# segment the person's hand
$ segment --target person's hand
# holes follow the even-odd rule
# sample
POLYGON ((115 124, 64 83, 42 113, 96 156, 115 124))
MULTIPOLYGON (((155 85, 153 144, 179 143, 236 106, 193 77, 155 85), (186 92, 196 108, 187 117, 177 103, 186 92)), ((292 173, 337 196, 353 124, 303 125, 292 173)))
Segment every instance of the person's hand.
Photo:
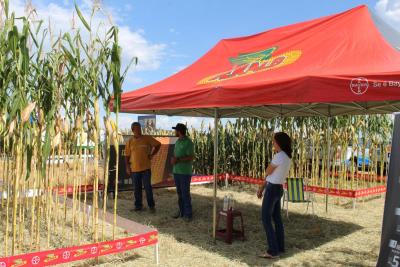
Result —
POLYGON ((171 164, 174 165, 177 163, 177 158, 176 157, 172 157, 171 160, 171 164))
POLYGON ((260 187, 257 192, 257 196, 260 200, 262 197, 264 192, 264 188, 262 187, 260 187))
POLYGON ((126 172, 130 177, 131 173, 130 167, 126 167, 126 172))

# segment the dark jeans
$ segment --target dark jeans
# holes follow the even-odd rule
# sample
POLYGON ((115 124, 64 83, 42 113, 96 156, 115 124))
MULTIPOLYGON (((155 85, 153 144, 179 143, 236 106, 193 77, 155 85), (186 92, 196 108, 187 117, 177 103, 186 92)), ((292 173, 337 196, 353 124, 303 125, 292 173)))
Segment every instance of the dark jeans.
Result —
POLYGON ((144 187, 146 194, 148 206, 149 207, 151 208, 155 206, 152 189, 151 180, 151 170, 147 170, 139 172, 134 172, 132 173, 132 177, 134 185, 135 207, 138 208, 142 208, 143 204, 142 203, 142 189, 144 185, 144 187))
POLYGON ((177 192, 178 196, 178 201, 181 218, 182 217, 192 218, 192 208, 190 191, 191 175, 175 174, 174 173, 174 178, 177 192))
POLYGON ((267 183, 263 200, 262 207, 262 220, 265 232, 266 232, 268 248, 267 252, 272 255, 275 256, 284 251, 284 228, 281 215, 281 198, 283 195, 283 187, 282 185, 267 183), (276 227, 274 228, 272 223, 272 218, 276 227))

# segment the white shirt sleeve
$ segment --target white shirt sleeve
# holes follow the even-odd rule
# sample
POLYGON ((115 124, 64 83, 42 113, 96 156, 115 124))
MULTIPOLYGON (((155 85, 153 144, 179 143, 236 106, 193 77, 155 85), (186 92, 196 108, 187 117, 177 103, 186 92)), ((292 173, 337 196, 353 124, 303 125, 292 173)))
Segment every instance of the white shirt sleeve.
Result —
POLYGON ((276 154, 275 154, 270 164, 276 167, 272 173, 266 178, 268 182, 275 184, 282 184, 286 181, 285 180, 289 174, 290 170, 291 161, 287 156, 285 152, 282 151, 276 154))
POLYGON ((284 161, 284 157, 283 157, 282 153, 279 153, 275 154, 271 162, 272 165, 277 166, 281 165, 284 161))

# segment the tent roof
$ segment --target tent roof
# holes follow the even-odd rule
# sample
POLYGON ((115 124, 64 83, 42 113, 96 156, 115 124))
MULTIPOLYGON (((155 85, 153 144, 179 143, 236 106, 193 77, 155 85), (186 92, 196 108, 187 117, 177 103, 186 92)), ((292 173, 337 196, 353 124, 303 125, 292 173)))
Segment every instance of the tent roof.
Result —
POLYGON ((122 94, 121 103, 121 112, 134 113, 195 116, 212 116, 217 107, 221 117, 254 117, 268 118, 280 116, 330 116, 347 114, 390 113, 400 110, 400 34, 394 30, 371 12, 366 6, 360 6, 342 13, 278 28, 250 36, 221 40, 206 54, 190 66, 171 77, 149 86, 122 94))

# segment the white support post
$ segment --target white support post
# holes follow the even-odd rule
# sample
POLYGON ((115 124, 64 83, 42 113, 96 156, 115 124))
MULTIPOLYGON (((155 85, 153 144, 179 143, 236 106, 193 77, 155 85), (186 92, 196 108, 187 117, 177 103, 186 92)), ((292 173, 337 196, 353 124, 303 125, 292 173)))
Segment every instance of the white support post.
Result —
POLYGON ((155 251, 155 259, 156 265, 159 265, 159 244, 158 241, 154 247, 155 251))
POLYGON ((329 115, 328 120, 327 135, 328 143, 327 141, 328 149, 328 154, 327 161, 328 159, 327 165, 327 169, 326 174, 327 172, 326 181, 326 212, 328 212, 329 193, 330 182, 331 172, 331 159, 332 161, 331 154, 331 130, 332 132, 331 125, 331 118, 329 115))
POLYGON ((217 224, 216 226, 217 220, 217 191, 218 161, 218 129, 219 119, 218 110, 216 107, 215 111, 214 122, 214 168, 213 199, 213 235, 214 243, 216 240, 216 230, 217 224))
POLYGON ((84 150, 84 172, 86 172, 87 160, 87 147, 85 147, 84 150))

